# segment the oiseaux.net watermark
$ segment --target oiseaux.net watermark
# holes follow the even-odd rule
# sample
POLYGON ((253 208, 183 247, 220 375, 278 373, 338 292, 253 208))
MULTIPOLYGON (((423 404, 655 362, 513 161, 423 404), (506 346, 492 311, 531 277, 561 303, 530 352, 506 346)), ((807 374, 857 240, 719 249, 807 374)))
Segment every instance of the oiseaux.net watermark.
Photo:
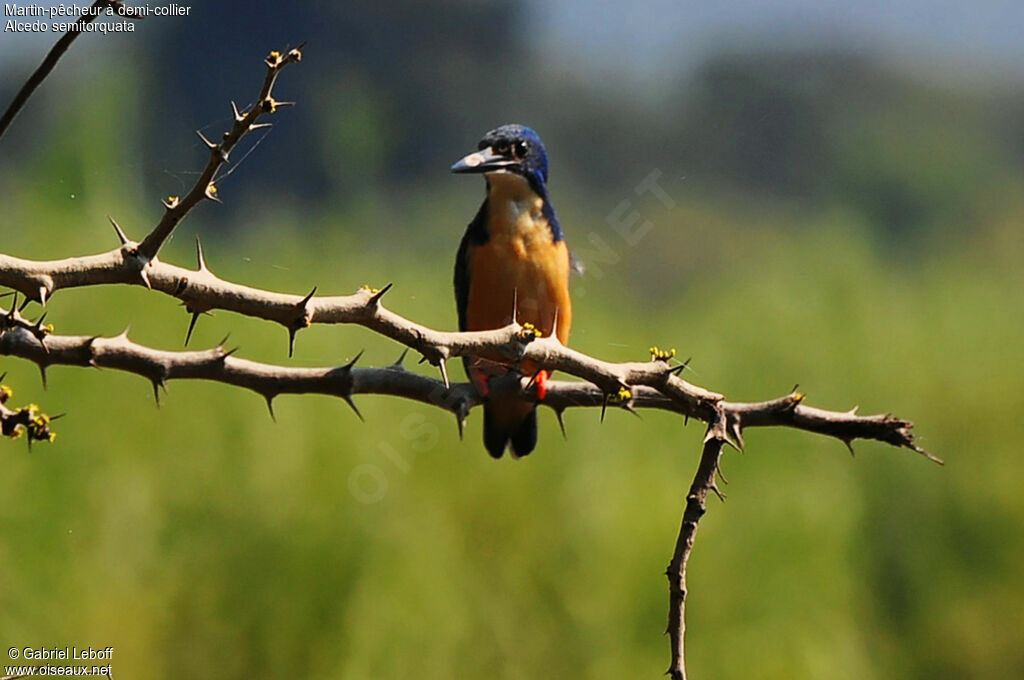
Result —
POLYGON ((112 662, 115 649, 111 646, 99 647, 79 647, 75 646, 53 647, 9 646, 8 657, 11 661, 20 661, 23 665, 4 665, 3 677, 16 678, 38 676, 94 676, 112 678, 112 662))

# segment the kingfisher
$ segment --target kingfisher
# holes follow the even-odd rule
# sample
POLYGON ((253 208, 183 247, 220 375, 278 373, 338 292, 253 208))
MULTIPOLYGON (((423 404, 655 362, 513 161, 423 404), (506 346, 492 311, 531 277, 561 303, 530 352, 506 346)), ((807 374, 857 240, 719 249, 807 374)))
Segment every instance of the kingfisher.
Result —
MULTIPOLYGON (((456 257, 454 280, 459 329, 465 331, 498 329, 515 319, 522 324, 530 323, 544 338, 554 333, 561 343, 567 343, 572 317, 569 289, 570 254, 547 191, 548 163, 545 146, 535 131, 520 124, 507 124, 485 133, 476 150, 451 166, 452 173, 483 173, 486 184, 486 197, 462 238, 456 257)), ((509 447, 514 458, 525 456, 535 448, 537 440, 537 403, 512 396, 488 397, 488 380, 515 370, 534 379, 538 400, 546 398, 548 373, 525 361, 514 367, 487 359, 468 357, 463 359, 467 374, 485 399, 483 436, 485 448, 493 458, 500 458, 509 447)))

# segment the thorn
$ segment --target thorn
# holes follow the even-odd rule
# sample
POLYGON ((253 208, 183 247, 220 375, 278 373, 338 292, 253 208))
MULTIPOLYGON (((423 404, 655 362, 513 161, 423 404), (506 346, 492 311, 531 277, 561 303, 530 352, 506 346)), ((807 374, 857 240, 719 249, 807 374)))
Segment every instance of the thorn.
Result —
POLYGON ((161 403, 160 402, 159 389, 161 381, 156 379, 152 380, 153 391, 155 402, 157 407, 160 407, 161 403))
POLYGON ((236 122, 240 122, 244 120, 244 116, 240 113, 235 102, 232 99, 231 103, 233 114, 236 122))
POLYGON ((848 439, 841 439, 846 446, 850 453, 852 458, 856 455, 852 444, 852 440, 848 439))
POLYGON ((738 418, 731 421, 729 425, 730 434, 735 442, 735 446, 739 452, 743 452, 745 449, 745 445, 739 420, 738 418))
POLYGON ((39 364, 39 369, 41 378, 41 382, 44 390, 48 389, 48 381, 46 372, 47 368, 45 364, 39 364))
POLYGON ((144 268, 139 270, 139 274, 140 278, 147 289, 152 289, 152 287, 148 274, 144 268))
POLYGON ((725 476, 723 472, 719 463, 716 463, 716 472, 718 476, 725 484, 729 484, 728 480, 725 476))
POLYGON ((546 381, 549 373, 543 369, 539 369, 530 378, 525 389, 528 391, 535 386, 537 386, 537 402, 543 401, 543 400, 546 395, 546 386, 541 381, 541 375, 545 374, 544 380, 546 381))
POLYGON ((298 329, 296 328, 289 328, 288 331, 289 335, 288 348, 288 355, 291 359, 293 356, 295 344, 295 340, 298 329))
POLYGON ((210 151, 215 150, 218 145, 212 142, 205 137, 200 130, 194 131, 210 151))
POLYGON ((36 330, 37 331, 41 330, 43 321, 44 321, 48 313, 49 312, 45 313, 35 322, 34 326, 36 330))
POLYGON ((799 387, 799 385, 798 383, 793 386, 794 387, 790 390, 790 394, 792 394, 796 393, 799 387))
POLYGON ((62 418, 66 416, 68 414, 65 412, 51 416, 50 418, 51 422, 62 418))
POLYGON ((229 333, 224 336, 224 338, 216 345, 219 347, 223 347, 227 342, 230 337, 230 333, 229 333))
POLYGON ((409 351, 409 348, 405 348, 402 352, 398 358, 389 368, 396 369, 404 369, 404 361, 409 351))
POLYGON ((850 409, 847 413, 852 416, 856 416, 859 408, 859 405, 855 405, 854 407, 850 409))
POLYGON ((518 292, 517 288, 514 288, 513 293, 513 303, 512 308, 511 323, 514 325, 518 325, 517 315, 518 296, 518 292))
POLYGON ((274 413, 273 401, 274 395, 266 394, 264 395, 269 413, 270 416, 275 423, 277 422, 275 412, 274 413))
POLYGON ((389 283, 371 296, 369 303, 371 305, 378 305, 381 299, 392 287, 394 283, 389 283))
POLYGON ((425 356, 420 356, 422 357, 418 360, 417 365, 422 364, 427 361, 427 357, 425 356))
POLYGON ((931 461, 939 465, 944 466, 945 464, 944 460, 938 457, 926 450, 911 443, 910 448, 916 452, 922 455, 931 461))
POLYGON ((689 418, 689 414, 684 414, 684 426, 685 428, 688 424, 689 418))
POLYGON ((19 313, 23 312, 26 307, 30 304, 32 300, 27 295, 24 300, 20 306, 18 307, 18 311, 19 313))
POLYGON ((621 408, 627 411, 639 419, 643 420, 642 416, 636 409, 633 404, 633 400, 628 400, 621 405, 621 408))
POLYGON ((317 291, 317 286, 314 286, 312 290, 296 305, 300 308, 305 308, 306 304, 312 299, 317 291))
POLYGON ((114 219, 112 216, 108 215, 108 219, 113 227, 118 238, 122 246, 128 244, 130 241, 123 230, 120 226, 114 219))
POLYGON ((188 328, 186 337, 184 345, 188 346, 189 342, 197 321, 201 313, 202 312, 193 312, 188 328))
POLYGON ((679 375, 689 368, 689 365, 693 357, 689 357, 683 362, 679 365, 667 369, 666 373, 672 374, 677 376, 679 375))
POLYGON ((604 393, 603 398, 601 410, 600 421, 603 424, 605 416, 606 410, 609 400, 610 395, 608 393, 604 393))
POLYGON ((268 122, 261 123, 254 123, 249 126, 249 131, 253 131, 264 128, 268 128, 273 126, 273 124, 268 122))
POLYGON ((441 359, 438 364, 440 369, 441 375, 446 389, 450 389, 450 383, 446 367, 446 359, 441 359))
POLYGON ((364 418, 355 404, 350 395, 344 395, 342 397, 362 422, 366 422, 364 418))
POLYGON ((708 487, 718 498, 722 502, 726 502, 726 495, 722 493, 715 483, 713 481, 708 487))
POLYGON ((454 411, 456 418, 460 438, 460 442, 463 438, 464 432, 470 409, 465 400, 461 400, 458 404, 454 411))
POLYGON ((342 370, 348 371, 352 369, 352 368, 361 357, 365 350, 360 350, 355 357, 342 367, 342 370))
POLYGON ((313 297, 317 290, 316 286, 295 306, 302 311, 302 317, 294 321, 295 325, 289 328, 289 357, 293 356, 296 335, 299 330, 306 328, 310 325, 307 319, 307 306, 309 302, 313 297))
POLYGON ((555 412, 558 423, 564 440, 567 440, 567 434, 563 418, 564 409, 556 409, 555 412))
POLYGON ((199 236, 197 234, 196 239, 196 251, 198 271, 207 272, 209 271, 205 259, 203 250, 199 236))

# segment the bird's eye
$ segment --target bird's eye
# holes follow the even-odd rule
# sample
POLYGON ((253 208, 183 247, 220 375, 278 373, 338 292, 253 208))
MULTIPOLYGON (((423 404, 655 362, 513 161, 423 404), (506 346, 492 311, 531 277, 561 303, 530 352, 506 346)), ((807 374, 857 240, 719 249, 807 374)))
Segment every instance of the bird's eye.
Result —
POLYGON ((518 159, 522 159, 526 157, 528 146, 525 141, 517 141, 513 147, 513 155, 518 159))
POLYGON ((494 152, 499 155, 507 155, 509 151, 509 143, 506 141, 498 141, 493 147, 494 152))

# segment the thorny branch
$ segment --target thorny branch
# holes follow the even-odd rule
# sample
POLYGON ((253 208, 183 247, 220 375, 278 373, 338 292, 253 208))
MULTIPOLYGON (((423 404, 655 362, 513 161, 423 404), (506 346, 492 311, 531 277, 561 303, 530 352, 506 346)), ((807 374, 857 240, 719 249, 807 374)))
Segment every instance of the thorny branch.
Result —
POLYGON ((667 674, 673 680, 686 680, 684 635, 685 629, 686 572, 689 557, 693 547, 699 522, 705 513, 707 497, 710 491, 722 497, 715 480, 726 439, 727 417, 723 409, 717 409, 714 419, 710 423, 705 437, 701 459, 687 498, 680 529, 672 559, 666 573, 670 583, 670 603, 667 633, 670 637, 671 647, 671 661, 667 674))
MULTIPOLYGON (((255 362, 233 356, 235 352, 221 346, 201 351, 169 351, 153 349, 130 341, 125 333, 112 338, 53 335, 49 326, 27 320, 16 310, 0 310, 0 355, 16 356, 36 363, 44 373, 50 365, 114 368, 139 375, 153 383, 155 391, 175 379, 203 379, 245 388, 262 395, 269 403, 280 394, 321 394, 339 397, 351 403, 356 394, 374 394, 396 396, 437 406, 454 413, 461 423, 472 408, 484 402, 471 383, 449 383, 405 370, 402 360, 383 368, 355 368, 358 358, 337 367, 297 368, 255 362)), ((915 444, 911 431, 912 423, 887 415, 864 416, 803 406, 803 395, 795 392, 770 402, 748 403, 705 400, 699 387, 698 397, 666 395, 662 390, 640 383, 628 390, 629 396, 610 395, 593 382, 549 381, 543 404, 560 414, 570 407, 603 407, 609 405, 631 411, 650 408, 669 411, 704 421, 724 418, 723 435, 731 445, 742 447, 742 428, 784 425, 832 436, 841 440, 871 439, 914 450, 939 461, 915 444)), ((515 390, 523 398, 536 400, 536 389, 527 378, 511 374, 507 379, 492 382, 493 391, 515 390)), ((512 352, 523 341, 514 333, 506 346, 499 331, 490 334, 490 356, 512 352)), ((644 363, 609 365, 616 371, 625 365, 631 374, 646 375, 639 367, 650 366, 655 376, 664 372, 660 359, 644 363)), ((487 348, 486 337, 472 340, 487 348)), ((455 335, 484 336, 476 333, 451 333, 455 335)), ((553 368, 557 361, 545 365, 553 368)))
MULTIPOLYGON (((165 211, 161 220, 139 245, 130 249, 137 264, 142 265, 137 273, 145 284, 147 275, 145 265, 153 261, 163 244, 177 225, 196 204, 205 199, 219 201, 214 180, 218 169, 229 160, 231 151, 248 132, 269 125, 256 123, 263 113, 275 113, 278 107, 293 104, 275 100, 272 93, 273 87, 280 72, 290 64, 301 61, 301 46, 282 54, 274 50, 265 59, 267 70, 263 84, 255 104, 245 113, 240 112, 232 101, 234 123, 229 131, 225 132, 219 144, 210 141, 198 131, 196 133, 210 151, 210 157, 207 164, 188 193, 183 198, 171 197, 164 202, 165 211)), ((122 246, 127 241, 122 238, 122 246)))
MULTIPOLYGON (((358 357, 338 367, 294 368, 244 360, 222 345, 203 351, 163 351, 131 342, 125 333, 115 337, 53 335, 51 326, 24 318, 16 300, 9 310, 0 309, 0 354, 24 358, 39 365, 45 385, 47 367, 54 365, 113 368, 142 376, 153 384, 155 398, 171 379, 210 380, 248 389, 264 397, 273 416, 273 399, 280 394, 322 394, 342 398, 359 414, 352 397, 358 394, 391 395, 434 405, 454 413, 461 433, 469 411, 484 401, 472 383, 449 383, 445 362, 454 357, 479 356, 515 365, 524 358, 540 368, 561 371, 582 381, 549 381, 543 404, 553 409, 562 423, 562 414, 568 407, 602 407, 602 418, 608 405, 634 412, 642 407, 666 410, 709 423, 701 459, 687 498, 677 543, 669 568, 671 663, 668 673, 673 680, 685 680, 684 632, 685 628, 686 568, 709 491, 720 495, 715 481, 725 444, 742 450, 745 427, 786 426, 830 436, 851 447, 854 439, 871 439, 912 450, 937 463, 943 462, 916 444, 909 421, 886 415, 863 416, 805 406, 804 395, 795 390, 774 400, 752 403, 734 402, 678 377, 687 364, 673 365, 668 355, 652 347, 650 362, 609 363, 563 346, 555 337, 540 337, 532 327, 513 321, 503 328, 479 332, 445 332, 427 328, 386 309, 380 301, 391 286, 376 290, 365 287, 349 296, 288 295, 228 282, 211 273, 197 239, 197 269, 191 270, 160 262, 157 253, 184 217, 204 199, 217 201, 216 174, 238 142, 248 132, 262 126, 256 119, 284 104, 275 100, 272 91, 280 70, 302 58, 299 48, 285 53, 273 52, 264 60, 268 69, 256 104, 243 114, 233 105, 234 123, 217 144, 199 134, 211 155, 193 188, 182 198, 168 197, 162 218, 141 242, 132 241, 112 218, 120 247, 102 254, 51 261, 33 261, 0 254, 0 283, 43 305, 60 289, 116 283, 145 286, 179 299, 192 316, 186 336, 186 345, 199 315, 216 308, 279 323, 288 330, 290 356, 297 331, 317 323, 356 323, 406 346, 440 368, 442 380, 407 371, 402 363, 408 349, 394 364, 380 368, 356 368, 358 357)), ((12 391, 0 386, 0 418, 5 436, 28 432, 28 440, 53 440, 49 418, 32 405, 14 411, 6 405, 12 391)), ((12 103, 0 126, 0 135, 75 36, 65 35, 12 103)), ((529 401, 538 399, 533 381, 514 372, 491 382, 491 393, 512 392, 529 401)))
MULTIPOLYGON (((117 223, 111 219, 121 247, 103 254, 45 262, 36 262, 0 255, 0 284, 21 291, 28 297, 44 305, 53 293, 64 288, 111 283, 129 283, 157 289, 179 297, 187 304, 194 299, 197 307, 191 310, 198 314, 210 308, 202 306, 211 293, 205 291, 208 286, 227 298, 248 297, 245 286, 232 286, 226 289, 216 285, 217 279, 204 268, 200 249, 200 271, 192 272, 158 262, 157 253, 178 224, 202 200, 219 201, 214 180, 217 170, 229 160, 230 152, 242 137, 250 131, 270 125, 256 122, 259 117, 289 103, 276 101, 271 91, 280 71, 289 65, 301 60, 301 52, 297 47, 283 55, 275 50, 266 59, 267 72, 257 102, 246 113, 242 113, 233 105, 235 122, 220 143, 213 143, 197 132, 210 151, 210 158, 194 185, 183 198, 172 196, 163 201, 164 215, 141 243, 131 242, 117 223), (184 288, 192 282, 197 290, 184 296, 184 288)), ((262 301, 272 306, 282 300, 262 301)))
MULTIPOLYGON (((907 423, 888 416, 863 417, 813 408, 802 404, 803 396, 794 393, 773 401, 752 404, 723 402, 723 397, 678 377, 683 367, 662 360, 620 363, 602 361, 560 344, 555 336, 541 338, 515 321, 500 329, 476 332, 442 332, 417 324, 383 307, 381 299, 391 286, 377 291, 365 287, 348 296, 319 297, 282 294, 224 281, 211 272, 200 247, 196 271, 154 260, 146 266, 151 287, 180 299, 193 315, 189 333, 200 313, 212 309, 225 309, 280 323, 289 329, 289 354, 297 331, 314 323, 347 323, 361 325, 419 352, 427 360, 440 367, 445 378, 447 359, 472 355, 509 362, 526 359, 543 368, 560 371, 592 383, 586 394, 575 394, 589 405, 606 405, 617 400, 626 408, 657 406, 708 422, 713 418, 716 403, 727 404, 728 433, 738 447, 742 447, 742 428, 749 426, 785 425, 832 436, 848 443, 859 438, 875 439, 934 458, 915 444, 907 423)), ((0 283, 30 295, 30 291, 38 290, 35 299, 48 299, 55 290, 76 286, 139 282, 138 271, 126 263, 135 244, 128 240, 122 248, 105 254, 38 263, 0 254, 0 283)))

